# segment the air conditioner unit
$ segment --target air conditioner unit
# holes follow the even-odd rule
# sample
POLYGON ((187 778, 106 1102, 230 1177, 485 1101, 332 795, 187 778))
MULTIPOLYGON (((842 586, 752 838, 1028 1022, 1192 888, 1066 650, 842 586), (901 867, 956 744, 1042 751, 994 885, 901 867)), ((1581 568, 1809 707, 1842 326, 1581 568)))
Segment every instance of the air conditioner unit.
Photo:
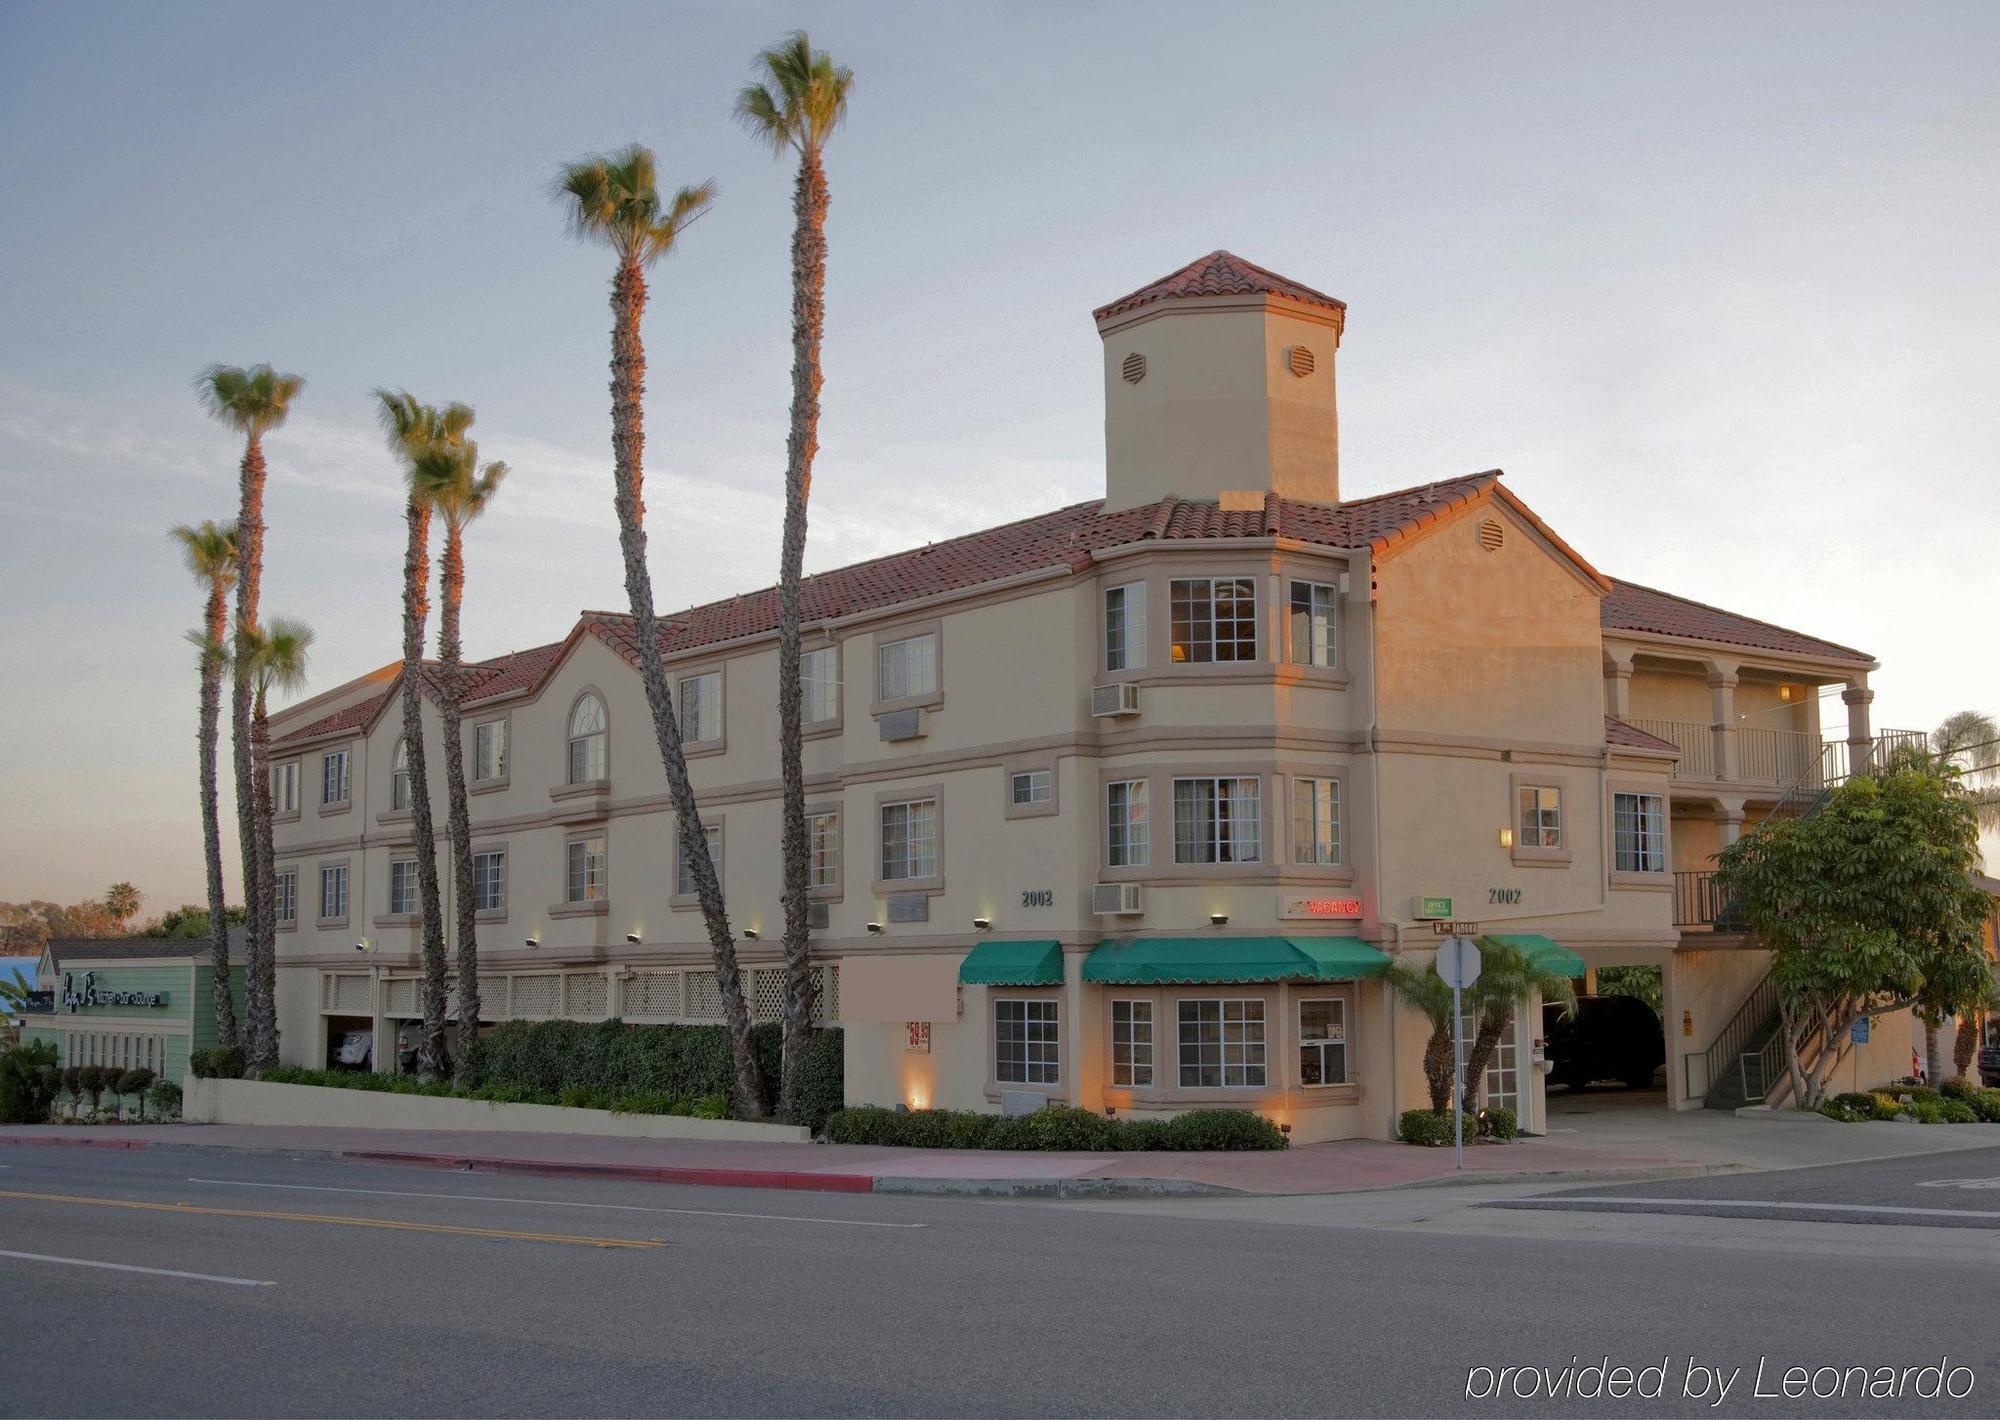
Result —
POLYGON ((1098 718, 1111 718, 1137 715, 1139 711, 1139 686, 1128 681, 1093 687, 1091 699, 1091 715, 1098 718))
POLYGON ((1092 895, 1092 912, 1097 915, 1138 915, 1143 912, 1142 885, 1137 883, 1095 884, 1092 895))
POLYGON ((823 901, 809 903, 807 907, 807 923, 809 930, 826 930, 830 923, 830 908, 828 903, 823 901))
POLYGON ((923 737, 925 733, 923 710, 919 708, 910 708, 904 710, 886 713, 878 718, 880 741, 887 743, 902 742, 923 737))

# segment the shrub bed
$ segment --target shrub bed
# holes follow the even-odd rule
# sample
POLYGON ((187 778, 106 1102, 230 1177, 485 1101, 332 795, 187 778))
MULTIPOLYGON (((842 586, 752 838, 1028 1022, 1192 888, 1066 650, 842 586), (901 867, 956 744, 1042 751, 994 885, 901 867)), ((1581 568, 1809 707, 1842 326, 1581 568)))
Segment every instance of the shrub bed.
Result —
POLYGON ((1953 1079, 1937 1089, 1921 1085, 1887 1085, 1865 1092, 1845 1092, 1831 1097, 1822 1104, 1819 1113, 1842 1123, 1910 1118, 1922 1123, 2000 1123, 2000 1088, 1977 1087, 1953 1079))
POLYGON ((1290 1142, 1272 1121, 1244 1111, 1214 1109, 1188 1112, 1169 1120, 1110 1119, 1089 1110, 1053 1104, 1026 1116, 1005 1117, 981 1112, 928 1109, 908 1112, 872 1106, 853 1106, 834 1113, 827 1121, 826 1136, 830 1142, 890 1146, 1031 1151, 1069 1151, 1088 1152, 1281 1150, 1290 1142))

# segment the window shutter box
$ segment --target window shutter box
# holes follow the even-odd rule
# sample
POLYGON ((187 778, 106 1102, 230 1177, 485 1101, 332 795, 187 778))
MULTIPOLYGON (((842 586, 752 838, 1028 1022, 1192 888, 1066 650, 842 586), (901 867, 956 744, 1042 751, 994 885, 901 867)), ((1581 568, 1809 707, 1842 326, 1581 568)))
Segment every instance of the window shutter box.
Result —
POLYGON ((1092 893, 1092 910, 1095 915, 1138 915, 1142 913, 1142 885, 1137 883, 1111 883, 1094 885, 1092 893))
POLYGON ((810 930, 826 930, 830 923, 830 905, 825 902, 812 902, 807 905, 807 925, 810 930))
POLYGON ((929 920, 930 895, 921 893, 902 893, 889 896, 887 900, 888 921, 893 924, 900 923, 925 922, 929 920))
POLYGON ((1094 687, 1091 696, 1091 715, 1096 718, 1111 718, 1133 716, 1139 713, 1139 685, 1122 682, 1094 687))
POLYGON ((881 742, 902 742, 923 737, 925 733, 922 710, 918 707, 885 714, 879 717, 878 723, 881 742))

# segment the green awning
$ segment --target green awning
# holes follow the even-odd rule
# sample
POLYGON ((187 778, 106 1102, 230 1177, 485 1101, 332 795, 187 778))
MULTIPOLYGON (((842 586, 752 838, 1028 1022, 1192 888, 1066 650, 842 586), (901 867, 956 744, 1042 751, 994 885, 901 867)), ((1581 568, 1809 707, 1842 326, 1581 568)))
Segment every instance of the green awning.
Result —
POLYGON ((1041 941, 987 941, 977 944, 961 963, 958 976, 962 983, 995 986, 1060 986, 1064 980, 1061 946, 1056 940, 1041 941))
POLYGON ((1522 951, 1534 966, 1567 977, 1582 978, 1586 969, 1584 959, 1575 952, 1540 934, 1485 934, 1493 940, 1522 951))
POLYGON ((1354 937, 1231 937, 1209 935, 1189 937, 1149 937, 1101 942, 1083 961, 1082 977, 1085 982, 1128 985, 1274 982, 1284 980, 1347 980, 1376 973, 1389 963, 1385 953, 1354 937))

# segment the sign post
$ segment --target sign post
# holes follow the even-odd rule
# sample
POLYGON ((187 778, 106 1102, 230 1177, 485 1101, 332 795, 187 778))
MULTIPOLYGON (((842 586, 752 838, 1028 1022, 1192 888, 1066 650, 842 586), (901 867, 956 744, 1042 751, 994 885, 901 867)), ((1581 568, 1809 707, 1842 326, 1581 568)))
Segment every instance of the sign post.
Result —
POLYGON ((1468 936, 1454 934, 1445 938, 1437 951, 1436 968, 1453 993, 1453 1012, 1452 1025, 1454 1066, 1452 1100, 1455 1129, 1455 1167, 1463 1170, 1463 1143, 1464 1043, 1462 1033, 1462 991, 1476 982, 1481 970, 1481 955, 1475 941, 1468 936))

